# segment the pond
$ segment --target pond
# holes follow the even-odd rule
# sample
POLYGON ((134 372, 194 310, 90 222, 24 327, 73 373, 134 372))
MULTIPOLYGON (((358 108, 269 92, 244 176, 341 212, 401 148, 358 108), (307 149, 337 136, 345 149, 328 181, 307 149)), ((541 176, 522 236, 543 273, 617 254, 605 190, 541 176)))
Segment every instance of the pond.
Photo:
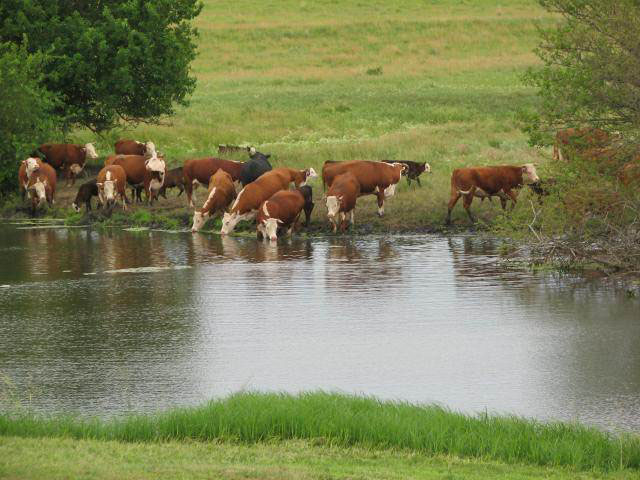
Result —
POLYGON ((542 419, 576 420, 611 430, 640 430, 640 301, 605 283, 576 277, 503 268, 498 261, 498 242, 467 236, 412 235, 357 237, 294 238, 271 245, 248 238, 186 233, 27 227, 0 224, 0 397, 6 409, 19 404, 42 413, 67 412, 107 416, 194 404, 242 390, 299 392, 319 389, 438 404, 466 412, 510 413, 542 419))

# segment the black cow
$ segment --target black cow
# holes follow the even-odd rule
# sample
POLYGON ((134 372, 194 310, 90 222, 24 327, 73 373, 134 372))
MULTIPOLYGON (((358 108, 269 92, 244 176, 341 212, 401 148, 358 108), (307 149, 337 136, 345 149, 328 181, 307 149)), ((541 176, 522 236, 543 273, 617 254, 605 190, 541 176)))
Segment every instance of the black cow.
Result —
POLYGON ((185 188, 184 186, 183 167, 177 167, 166 172, 163 184, 158 194, 161 195, 166 199, 166 188, 179 188, 178 197, 182 194, 185 188))
POLYGON ((272 155, 259 152, 254 148, 252 146, 248 151, 250 160, 243 164, 243 168, 240 174, 240 181, 243 187, 254 181, 263 174, 273 169, 268 159, 272 155))
POLYGON ((403 175, 406 175, 408 185, 410 185, 412 180, 416 180, 416 181, 420 187, 421 185, 419 176, 423 173, 431 171, 430 165, 425 162, 418 162, 402 160, 384 160, 382 162, 391 164, 396 163, 401 163, 408 166, 403 175))
MULTIPOLYGON (((98 192, 97 181, 98 180, 94 179, 89 181, 82 184, 79 188, 75 199, 72 205, 76 212, 80 212, 81 204, 84 203, 86 207, 87 212, 91 210, 91 198, 94 196, 98 197, 98 192)), ((98 201, 97 208, 102 207, 98 199, 98 201)))
POLYGON ((310 220, 314 205, 312 198, 312 187, 308 185, 304 185, 304 186, 297 188, 303 196, 305 200, 304 210, 305 212, 305 227, 309 227, 310 220))

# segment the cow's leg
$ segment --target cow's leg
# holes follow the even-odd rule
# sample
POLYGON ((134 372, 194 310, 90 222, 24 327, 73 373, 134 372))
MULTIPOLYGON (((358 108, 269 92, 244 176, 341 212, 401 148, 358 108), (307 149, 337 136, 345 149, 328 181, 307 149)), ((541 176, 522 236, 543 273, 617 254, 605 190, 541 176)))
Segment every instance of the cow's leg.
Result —
POLYGON ((415 178, 416 181, 419 187, 421 187, 420 177, 419 176, 415 178))
POLYGON ((408 186, 410 187, 411 183, 411 179, 408 175, 406 178, 408 186))
POLYGON ((457 188, 452 188, 451 193, 450 200, 448 204, 448 212, 446 221, 446 225, 451 223, 451 212, 454 207, 459 199, 461 195, 457 188))
POLYGON ((120 195, 122 203, 123 209, 125 211, 127 210, 126 201, 127 200, 126 193, 124 190, 120 195))
POLYGON ((167 199, 166 192, 166 187, 164 186, 160 189, 159 194, 165 199, 167 199))
POLYGON ((378 214, 381 218, 384 214, 384 190, 382 190, 378 189, 377 196, 378 212, 378 214))
POLYGON ((353 226, 354 226, 354 210, 356 209, 352 209, 350 212, 350 225, 353 226))
POLYGON ((476 188, 472 188, 472 192, 468 194, 464 195, 463 202, 463 206, 467 213, 471 221, 471 222, 475 222, 475 220, 470 210, 470 207, 472 203, 474 196, 473 192, 476 188))
POLYGON ((179 197, 184 191, 185 189, 183 185, 179 184, 178 186, 179 192, 177 196, 179 197))
POLYGON ((512 204, 510 210, 513 210, 517 202, 517 194, 516 192, 512 190, 507 190, 506 193, 511 199, 512 200, 512 204))

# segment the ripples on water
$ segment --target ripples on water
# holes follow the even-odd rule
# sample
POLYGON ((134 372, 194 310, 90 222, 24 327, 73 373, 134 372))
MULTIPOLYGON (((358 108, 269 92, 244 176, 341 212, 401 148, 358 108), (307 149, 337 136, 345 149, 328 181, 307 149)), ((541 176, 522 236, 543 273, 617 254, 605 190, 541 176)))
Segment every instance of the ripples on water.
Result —
POLYGON ((507 412, 544 419, 579 420, 610 429, 640 429, 640 302, 612 288, 573 277, 504 270, 496 261, 496 242, 469 237, 413 236, 301 239, 271 245, 250 239, 188 234, 54 229, 21 230, 4 226, 0 232, 0 372, 15 385, 0 390, 39 411, 69 411, 107 415, 190 404, 243 389, 296 391, 318 389, 360 393, 419 402, 434 402, 469 412, 484 411, 507 412))

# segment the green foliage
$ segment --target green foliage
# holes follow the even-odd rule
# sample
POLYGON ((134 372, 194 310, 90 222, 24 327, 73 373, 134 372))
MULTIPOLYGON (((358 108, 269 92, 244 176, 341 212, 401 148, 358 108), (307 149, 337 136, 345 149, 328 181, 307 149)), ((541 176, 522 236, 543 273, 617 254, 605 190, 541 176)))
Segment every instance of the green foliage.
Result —
MULTIPOLYGON (((531 118, 529 124, 530 130, 552 129, 560 125, 575 125, 586 124, 619 130, 637 130, 640 125, 640 91, 637 80, 640 69, 640 37, 636 34, 640 28, 640 4, 634 0, 540 0, 540 4, 550 12, 558 14, 561 20, 555 27, 540 29, 542 41, 536 52, 543 62, 543 67, 530 69, 527 78, 528 82, 538 88, 541 101, 538 119, 531 118)), ((533 134, 532 139, 535 143, 541 143, 545 140, 533 134)))
POLYGON ((135 442, 182 440, 210 441, 216 439, 250 443, 274 440, 319 439, 331 445, 402 449, 428 454, 444 454, 540 465, 569 466, 582 470, 640 469, 640 438, 631 436, 613 436, 595 429, 574 424, 558 423, 545 424, 519 418, 488 415, 470 416, 452 412, 437 406, 419 406, 398 402, 385 402, 375 399, 324 393, 319 392, 296 395, 249 393, 236 394, 225 399, 211 401, 203 406, 176 409, 155 415, 138 415, 104 421, 71 417, 45 419, 27 414, 0 414, 0 435, 34 437, 64 437, 135 442))
POLYGON ((17 189, 17 180, 18 160, 28 155, 40 141, 46 138, 55 126, 52 110, 55 104, 55 97, 42 88, 39 82, 42 56, 38 54, 30 55, 24 49, 8 44, 0 44, 0 91, 2 95, 0 106, 0 196, 17 189))
POLYGON ((185 105, 187 96, 195 89, 195 79, 190 75, 189 64, 195 57, 195 38, 197 33, 190 23, 201 11, 199 0, 115 0, 108 2, 97 2, 50 0, 4 0, 0 5, 0 41, 21 45, 31 53, 41 52, 46 54, 46 61, 42 66, 44 84, 49 91, 61 95, 56 113, 63 118, 68 126, 82 125, 98 132, 112 128, 121 120, 155 122, 162 116, 174 114, 174 103, 185 105))

